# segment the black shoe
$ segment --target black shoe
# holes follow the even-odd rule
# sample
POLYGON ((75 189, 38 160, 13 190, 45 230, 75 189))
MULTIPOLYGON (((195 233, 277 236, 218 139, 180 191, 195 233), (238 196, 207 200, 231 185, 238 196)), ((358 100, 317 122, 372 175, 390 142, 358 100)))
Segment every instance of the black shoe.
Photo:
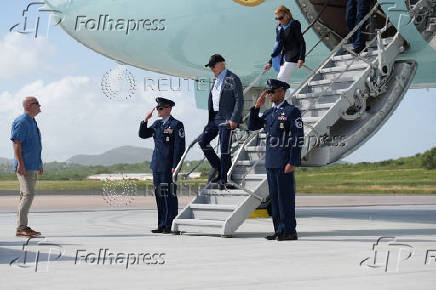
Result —
POLYGON ((151 230, 152 233, 162 233, 164 230, 164 228, 159 228, 151 230))
POLYGON ((278 234, 274 233, 276 234, 270 235, 265 237, 265 239, 270 240, 276 240, 278 236, 278 234))
POLYGON ((353 52, 359 55, 365 48, 364 45, 363 47, 355 48, 353 48, 353 52))
POLYGON ((165 234, 171 234, 172 233, 171 228, 171 226, 167 227, 164 228, 162 233, 165 234))
POLYGON ((208 182, 217 183, 220 179, 220 170, 216 168, 211 168, 208 175, 208 182))
POLYGON ((233 184, 221 181, 218 184, 220 190, 233 190, 238 188, 233 185, 233 184))
POLYGON ((226 190, 237 189, 233 184, 227 183, 227 181, 220 180, 217 184, 218 184, 218 188, 221 190, 226 190))
POLYGON ((278 235, 277 240, 279 241, 294 240, 298 240, 298 238, 297 233, 292 233, 290 234, 286 234, 278 235))

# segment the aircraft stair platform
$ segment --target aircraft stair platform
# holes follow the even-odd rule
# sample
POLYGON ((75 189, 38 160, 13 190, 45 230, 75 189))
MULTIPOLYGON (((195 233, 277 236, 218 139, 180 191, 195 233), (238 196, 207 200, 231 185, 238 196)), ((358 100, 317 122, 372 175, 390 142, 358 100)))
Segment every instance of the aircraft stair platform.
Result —
MULTIPOLYGON (((374 31, 374 36, 367 44, 365 51, 357 55, 347 42, 356 30, 379 8, 377 4, 354 30, 349 33, 331 53, 290 96, 290 101, 301 110, 305 133, 305 143, 302 149, 303 166, 324 166, 335 162, 354 151, 379 130, 397 107, 410 86, 416 72, 416 65, 413 61, 397 60, 398 56, 404 51, 406 46, 404 41, 398 32, 392 37, 382 39, 382 33, 391 25, 388 21, 383 28, 374 31)), ((248 133, 244 139, 238 143, 237 149, 232 156, 232 166, 228 174, 228 179, 235 189, 218 190, 214 184, 210 183, 198 193, 194 200, 183 209, 173 222, 172 230, 178 233, 214 234, 229 238, 253 211, 268 197, 268 190, 266 172, 264 165, 267 135, 263 130, 248 133)), ((177 174, 183 162, 184 156, 173 177, 177 181, 177 174)))

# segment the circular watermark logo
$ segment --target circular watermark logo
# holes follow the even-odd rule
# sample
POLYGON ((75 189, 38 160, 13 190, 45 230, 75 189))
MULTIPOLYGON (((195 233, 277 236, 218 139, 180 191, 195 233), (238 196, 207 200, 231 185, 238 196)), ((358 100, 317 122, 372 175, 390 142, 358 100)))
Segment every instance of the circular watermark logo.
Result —
POLYGON ((103 198, 109 206, 114 207, 126 207, 133 202, 135 197, 137 194, 137 187, 136 182, 128 179, 123 179, 121 180, 116 180, 106 179, 103 184, 102 193, 103 198))
POLYGON ((102 79, 101 85, 103 93, 108 99, 113 100, 121 101, 133 99, 136 91, 136 82, 134 77, 132 73, 128 70, 126 66, 119 66, 112 69, 105 73, 102 79))

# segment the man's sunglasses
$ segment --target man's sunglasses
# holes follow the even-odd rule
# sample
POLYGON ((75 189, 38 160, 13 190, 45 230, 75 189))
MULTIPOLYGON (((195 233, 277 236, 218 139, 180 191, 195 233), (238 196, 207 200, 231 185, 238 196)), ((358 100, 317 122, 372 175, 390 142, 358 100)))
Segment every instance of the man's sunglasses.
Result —
POLYGON ((40 106, 39 102, 32 102, 34 103, 30 103, 30 105, 35 105, 40 106))
POLYGON ((276 89, 271 89, 266 91, 268 92, 266 93, 270 94, 274 94, 275 90, 276 89))
POLYGON ((274 19, 279 21, 284 19, 284 16, 278 16, 280 17, 277 17, 274 19))
POLYGON ((167 106, 165 107, 157 107, 157 110, 160 111, 164 109, 165 108, 170 108, 167 106))

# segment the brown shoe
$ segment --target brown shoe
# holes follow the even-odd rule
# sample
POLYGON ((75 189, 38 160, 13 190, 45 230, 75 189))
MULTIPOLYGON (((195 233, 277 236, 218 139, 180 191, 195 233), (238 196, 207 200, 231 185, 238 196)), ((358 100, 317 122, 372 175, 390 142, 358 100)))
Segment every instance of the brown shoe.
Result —
POLYGON ((36 237, 41 235, 41 233, 33 230, 29 227, 23 227, 25 228, 17 229, 16 234, 17 237, 36 237))
POLYGON ((36 231, 32 229, 29 227, 27 227, 29 230, 33 232, 35 236, 41 236, 41 232, 36 231))

